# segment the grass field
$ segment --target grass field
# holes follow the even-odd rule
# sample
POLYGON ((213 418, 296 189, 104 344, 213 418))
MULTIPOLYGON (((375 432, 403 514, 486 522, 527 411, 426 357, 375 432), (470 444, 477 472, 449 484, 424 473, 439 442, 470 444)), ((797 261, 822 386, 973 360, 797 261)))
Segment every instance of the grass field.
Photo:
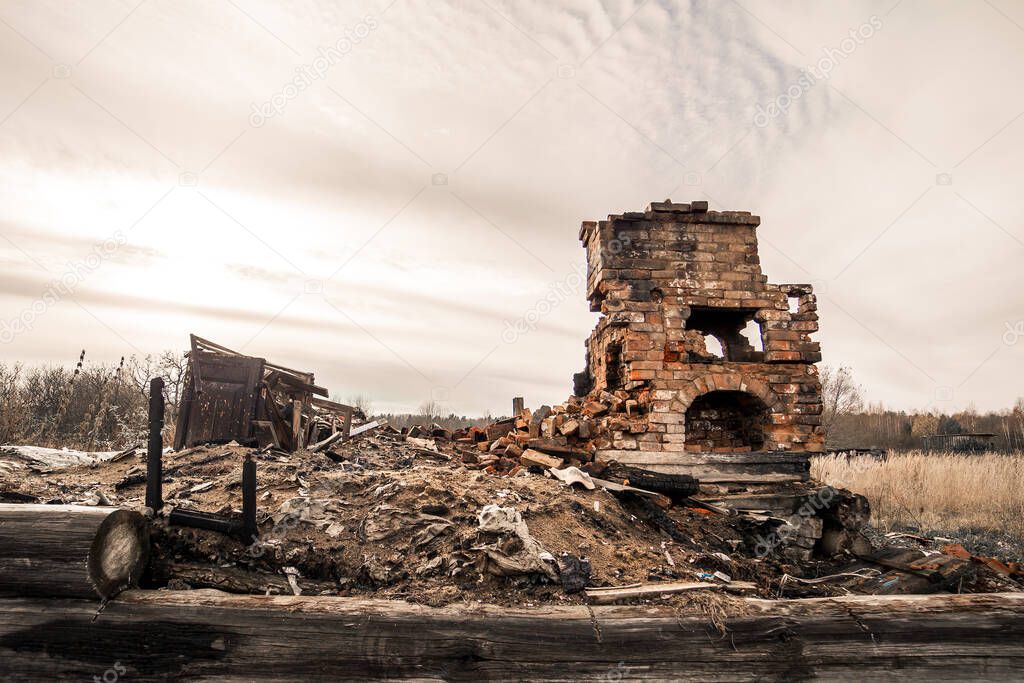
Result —
POLYGON ((812 476, 817 480, 862 494, 868 498, 872 507, 872 522, 883 529, 915 527, 924 532, 971 530, 992 532, 1024 539, 1024 453, 1005 455, 989 454, 983 455, 925 454, 921 452, 890 452, 888 459, 883 461, 864 456, 850 458, 823 456, 812 461, 812 476))

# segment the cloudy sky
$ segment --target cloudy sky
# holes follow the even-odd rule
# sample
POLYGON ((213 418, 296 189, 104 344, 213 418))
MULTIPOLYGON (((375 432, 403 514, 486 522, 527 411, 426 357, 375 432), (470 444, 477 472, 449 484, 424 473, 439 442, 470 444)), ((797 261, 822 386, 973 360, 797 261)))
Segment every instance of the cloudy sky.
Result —
POLYGON ((305 370, 342 397, 368 393, 378 410, 413 409, 430 397, 459 413, 507 412, 512 395, 526 395, 528 405, 565 400, 594 320, 577 285, 584 254, 577 241, 579 223, 669 198, 758 213, 763 267, 773 282, 813 282, 819 291, 825 362, 852 367, 870 399, 903 408, 1004 408, 1024 392, 1024 204, 1021 199, 1024 122, 1024 3, 1007 0, 798 1, 769 0, 406 0, 348 1, 176 0, 0 1, 0 360, 73 364, 81 347, 95 363, 187 345, 188 332, 305 370), (512 341, 506 325, 528 316, 536 328, 512 341))

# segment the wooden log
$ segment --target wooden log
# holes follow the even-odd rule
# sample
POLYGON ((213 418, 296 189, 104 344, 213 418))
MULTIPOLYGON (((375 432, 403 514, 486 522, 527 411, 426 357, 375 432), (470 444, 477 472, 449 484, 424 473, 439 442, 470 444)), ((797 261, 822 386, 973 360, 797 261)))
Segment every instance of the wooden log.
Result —
POLYGON ((139 513, 107 507, 0 504, 0 593, 54 597, 107 598, 129 587, 136 586, 147 564, 149 555, 149 528, 147 520, 139 513))
POLYGON ((14 598, 0 601, 0 668, 7 678, 18 680, 91 679, 118 665, 126 681, 182 679, 223 680, 361 680, 398 679, 471 681, 486 680, 574 681, 579 680, 891 680, 895 671, 901 679, 926 680, 1016 679, 1024 665, 1024 594, 875 597, 868 596, 786 601, 739 599, 724 602, 723 635, 699 609, 639 606, 556 606, 530 609, 481 605, 435 608, 399 602, 330 597, 232 596, 209 590, 187 591, 127 591, 97 616, 94 602, 14 598))

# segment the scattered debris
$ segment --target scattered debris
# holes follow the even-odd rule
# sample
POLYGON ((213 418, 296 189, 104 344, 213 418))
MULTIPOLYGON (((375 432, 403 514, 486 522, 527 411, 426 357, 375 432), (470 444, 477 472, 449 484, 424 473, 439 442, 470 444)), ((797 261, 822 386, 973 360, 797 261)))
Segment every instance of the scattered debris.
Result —
POLYGON ((473 550, 481 553, 478 565, 481 571, 500 576, 529 575, 539 573, 554 581, 559 579, 554 567, 554 557, 532 536, 520 513, 511 507, 502 507, 492 504, 484 507, 478 515, 479 530, 483 539, 494 538, 493 542, 483 545, 474 546, 473 550))
POLYGON ((592 478, 586 473, 575 467, 568 467, 564 469, 555 469, 553 467, 550 471, 553 476, 569 485, 577 484, 588 490, 594 490, 597 486, 592 478))
POLYGON ((565 593, 571 595, 581 592, 590 583, 591 575, 591 567, 589 559, 585 557, 581 558, 568 553, 562 553, 558 561, 558 566, 561 583, 565 593))

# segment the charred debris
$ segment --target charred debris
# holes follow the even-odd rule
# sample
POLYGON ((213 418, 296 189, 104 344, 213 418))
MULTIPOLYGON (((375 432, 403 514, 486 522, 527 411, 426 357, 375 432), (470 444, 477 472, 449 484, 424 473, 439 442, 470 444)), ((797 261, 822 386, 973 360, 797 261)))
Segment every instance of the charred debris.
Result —
POLYGON ((816 301, 810 284, 770 284, 760 270, 756 232, 760 219, 746 212, 710 212, 704 202, 665 203, 583 224, 580 234, 588 259, 587 297, 601 317, 586 346, 587 368, 575 377, 575 394, 559 405, 531 407, 515 397, 511 416, 484 427, 451 430, 433 423, 398 430, 333 400, 312 374, 242 354, 192 335, 187 382, 170 452, 161 448, 162 404, 154 400, 149 451, 131 449, 105 462, 27 478, 10 493, 41 502, 67 502, 99 492, 109 503, 153 511, 153 547, 146 583, 178 589, 211 587, 241 593, 369 594, 435 604, 475 599, 504 604, 564 600, 603 603, 711 592, 780 597, 1022 590, 1021 569, 921 538, 873 544, 866 533, 870 512, 866 498, 809 480, 809 457, 824 450, 821 389, 815 364, 820 358, 816 301))

